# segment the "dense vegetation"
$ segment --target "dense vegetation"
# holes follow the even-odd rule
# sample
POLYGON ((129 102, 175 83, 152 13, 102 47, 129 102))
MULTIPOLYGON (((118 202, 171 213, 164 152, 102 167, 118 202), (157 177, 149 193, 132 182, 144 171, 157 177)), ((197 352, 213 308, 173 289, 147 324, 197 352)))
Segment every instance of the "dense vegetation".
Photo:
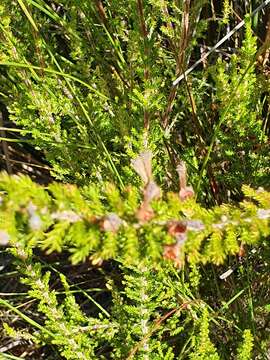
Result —
POLYGON ((270 359, 270 296, 269 292, 270 246, 269 86, 270 1, 242 0, 117 0, 2 0, 0 7, 0 133, 2 143, 1 166, 7 171, 0 174, 0 255, 1 260, 0 329, 0 359, 167 359, 205 360, 210 359, 270 359))

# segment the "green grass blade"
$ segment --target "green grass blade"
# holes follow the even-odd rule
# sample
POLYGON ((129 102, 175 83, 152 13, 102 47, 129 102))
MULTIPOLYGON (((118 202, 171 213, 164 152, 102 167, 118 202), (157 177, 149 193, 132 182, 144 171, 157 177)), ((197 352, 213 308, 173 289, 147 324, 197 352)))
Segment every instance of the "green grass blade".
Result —
POLYGON ((54 337, 54 334, 38 323, 23 313, 7 301, 1 298, 0 299, 0 305, 1 305, 8 308, 17 314, 20 318, 24 320, 31 325, 43 332, 52 337, 54 337))
POLYGON ((23 11, 25 15, 35 30, 37 32, 38 32, 38 28, 33 18, 27 8, 22 0, 17 0, 23 11))

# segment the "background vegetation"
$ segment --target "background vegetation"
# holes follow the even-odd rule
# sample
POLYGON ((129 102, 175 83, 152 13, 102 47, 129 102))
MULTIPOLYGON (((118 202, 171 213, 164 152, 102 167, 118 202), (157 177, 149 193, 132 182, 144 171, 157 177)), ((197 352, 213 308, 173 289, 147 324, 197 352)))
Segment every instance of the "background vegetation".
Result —
POLYGON ((0 358, 12 359, 269 359, 269 353, 269 231, 270 206, 269 181, 269 75, 270 1, 146 0, 80 0, 2 0, 0 7, 0 133, 2 142, 1 167, 7 171, 0 176, 0 195, 1 295, 0 358))

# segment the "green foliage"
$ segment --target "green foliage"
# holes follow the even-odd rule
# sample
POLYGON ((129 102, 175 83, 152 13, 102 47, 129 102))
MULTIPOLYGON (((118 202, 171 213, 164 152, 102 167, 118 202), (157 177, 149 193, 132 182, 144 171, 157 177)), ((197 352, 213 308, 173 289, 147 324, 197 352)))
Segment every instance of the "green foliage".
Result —
POLYGON ((31 288, 29 295, 39 301, 38 307, 38 311, 44 314, 46 318, 43 326, 45 331, 35 335, 36 340, 56 345, 61 355, 67 359, 76 359, 95 358, 94 351, 98 344, 98 339, 106 338, 107 339, 111 337, 115 331, 112 323, 108 323, 107 319, 89 318, 83 313, 76 302, 74 297, 69 291, 69 286, 64 276, 60 275, 65 291, 65 298, 61 305, 58 304, 56 293, 49 288, 50 273, 48 272, 42 276, 40 264, 33 264, 29 263, 24 265, 22 272, 25 276, 22 281, 31 288))
MULTIPOLYGON (((148 221, 141 221, 138 217, 140 206, 137 189, 129 186, 122 196, 113 185, 109 184, 99 187, 90 185, 81 189, 74 185, 50 184, 46 189, 34 183, 26 176, 12 177, 2 174, 0 180, 0 192, 2 190, 1 219, 8 215, 8 221, 1 224, 2 236, 6 235, 10 240, 11 246, 20 247, 24 244, 31 248, 38 247, 44 250, 49 254, 55 251, 59 252, 66 250, 71 253, 70 260, 75 264, 84 261, 91 256, 93 263, 99 263, 107 259, 115 259, 129 265, 135 265, 142 264, 150 259, 155 263, 161 261, 171 247, 171 251, 176 251, 178 246, 175 242, 172 227, 174 222, 185 227, 184 233, 189 237, 181 250, 191 264, 204 263, 222 264, 229 255, 237 254, 240 250, 240 246, 261 244, 269 234, 269 226, 270 196, 268 192, 261 190, 256 191, 244 186, 243 190, 250 200, 243 201, 239 207, 224 205, 207 210, 203 208, 192 199, 181 202, 177 195, 170 193, 153 202, 154 216, 148 221)), ((175 261, 181 260, 176 256, 175 261)))
POLYGON ((208 312, 206 308, 204 308, 203 311, 201 319, 197 322, 199 322, 199 336, 194 336, 194 351, 190 354, 189 358, 192 360, 205 360, 209 359, 214 360, 219 360, 220 358, 217 353, 215 348, 209 338, 209 319, 208 312))
MULTIPOLYGON (((126 299, 116 293, 114 297, 114 306, 113 310, 117 318, 119 329, 115 344, 115 357, 120 359, 127 358, 158 359, 166 358, 166 354, 171 354, 168 358, 172 358, 172 349, 166 343, 162 343, 162 333, 166 330, 162 327, 157 326, 157 319, 153 324, 153 319, 159 316, 161 308, 168 309, 168 307, 173 307, 173 303, 169 302, 168 286, 164 283, 164 275, 157 273, 149 268, 145 267, 138 270, 133 268, 124 278, 125 291, 124 291, 126 299), (125 346, 120 346, 125 342, 125 346)), ((169 290, 172 297, 172 291, 169 290)))
POLYGON ((52 172, 58 179, 69 179, 81 183, 86 183, 91 179, 108 179, 113 175, 114 180, 121 184, 123 180, 119 172, 120 167, 129 163, 125 149, 127 144, 121 139, 130 138, 133 131, 140 133, 149 130, 149 140, 162 156, 163 163, 168 161, 168 155, 158 145, 163 138, 162 119, 169 91, 177 68, 185 66, 186 60, 202 31, 196 19, 206 1, 199 1, 190 8, 190 26, 193 33, 192 42, 188 43, 184 38, 183 25, 182 4, 147 1, 140 10, 140 1, 100 1, 92 2, 75 0, 52 3, 43 1, 30 1, 18 3, 4 0, 1 4, 0 15, 3 20, 1 24, 1 72, 0 81, 4 96, 1 100, 7 105, 11 120, 22 127, 36 147, 45 151, 45 155, 52 167, 52 172), (182 38, 186 48, 180 65, 178 51, 178 37, 182 38))
MULTIPOLYGON (((34 341, 37 345, 48 344, 55 345, 63 358, 72 360, 89 358, 96 359, 95 350, 101 341, 112 339, 117 329, 117 325, 102 316, 102 314, 97 318, 91 318, 86 316, 81 310, 74 297, 70 291, 70 287, 64 275, 60 273, 60 277, 64 290, 64 300, 60 305, 58 301, 56 291, 50 289, 49 280, 50 282, 50 272, 42 273, 42 268, 40 263, 33 263, 29 258, 27 262, 19 262, 18 265, 22 276, 21 281, 30 288, 28 295, 38 301, 38 313, 43 314, 44 322, 43 326, 38 326, 32 334, 18 330, 11 329, 6 323, 4 326, 8 334, 12 337, 34 341)), ((20 257, 21 253, 16 255, 20 257)))
POLYGON ((227 24, 229 21, 229 17, 231 13, 231 11, 230 0, 224 0, 223 3, 223 16, 222 23, 227 24))
MULTIPOLYGON (((200 264, 212 263, 218 265, 225 262, 228 256, 237 254, 243 246, 254 245, 268 247, 264 241, 269 236, 270 198, 269 192, 243 187, 247 199, 238 207, 224 205, 207 210, 203 208, 192 199, 181 201, 178 194, 164 194, 162 199, 152 201, 153 217, 143 222, 137 217, 142 205, 137 188, 130 186, 122 194, 112 184, 90 185, 80 189, 74 185, 52 184, 45 188, 34 183, 26 176, 9 176, 2 174, 0 180, 1 202, 1 218, 8 216, 8 221, 1 223, 1 245, 8 245, 12 254, 17 258, 17 268, 21 275, 21 281, 29 288, 28 295, 38 302, 36 311, 42 315, 42 326, 31 323, 36 328, 34 332, 13 329, 4 325, 9 336, 33 341, 39 346, 46 344, 53 344, 65 359, 102 358, 105 350, 109 346, 112 357, 118 359, 174 359, 177 354, 183 358, 198 359, 220 359, 215 346, 210 339, 210 322, 218 326, 224 305, 215 313, 198 295, 203 278, 199 269, 200 264), (47 253, 68 251, 74 264, 90 259, 95 265, 109 258, 122 264, 123 279, 119 285, 112 279, 107 280, 107 289, 111 292, 113 301, 109 312, 101 310, 96 316, 86 316, 70 291, 70 286, 65 276, 59 274, 64 291, 61 302, 50 284, 51 273, 43 271, 41 264, 34 260, 32 252, 39 248, 44 249, 47 253), (184 268, 190 272, 189 277, 184 276, 184 269, 180 273, 175 267, 183 267, 185 257, 188 262, 184 268), (188 235, 184 245, 178 242, 183 234, 188 235)), ((250 333, 245 331, 243 343, 238 351, 240 358, 247 359, 252 350, 252 338, 250 333)))
MULTIPOLYGON (((112 180, 122 187, 124 183, 133 183, 134 179, 128 168, 130 158, 147 144, 156 155, 154 171, 167 188, 175 187, 173 179, 175 157, 185 159, 192 171, 191 183, 196 186, 200 197, 212 204, 239 195, 240 185, 246 183, 257 187, 266 184, 269 171, 267 155, 269 151, 264 123, 263 103, 267 101, 265 92, 269 82, 264 75, 257 77, 255 63, 257 50, 256 39, 252 31, 250 18, 246 18, 246 31, 241 46, 235 53, 220 57, 202 74, 198 73, 176 89, 171 83, 187 66, 200 41, 205 37, 208 23, 201 15, 207 9, 207 1, 185 2, 149 1, 95 1, 91 3, 75 0, 52 3, 43 0, 20 2, 5 0, 1 2, 0 74, 1 100, 8 108, 11 120, 21 127, 27 140, 37 148, 42 150, 51 166, 51 172, 56 178, 85 185, 91 180, 112 180)), ((228 1, 223 1, 223 23, 228 23, 233 4, 228 1)))
POLYGON ((267 174, 265 170, 267 167, 267 155, 256 151, 255 152, 256 144, 265 143, 267 140, 262 129, 262 121, 259 114, 261 106, 260 102, 261 90, 256 78, 254 60, 257 51, 256 40, 252 33, 250 20, 246 21, 246 33, 240 53, 232 56, 229 66, 224 61, 219 61, 213 75, 216 87, 216 95, 215 100, 218 104, 220 117, 222 119, 222 123, 216 137, 216 142, 213 150, 215 155, 213 161, 216 167, 217 179, 220 184, 226 184, 226 188, 232 189, 236 192, 237 186, 246 182, 256 185, 261 184, 265 181, 267 174), (226 165, 226 173, 221 169, 226 165), (245 164, 244 169, 241 164, 245 164))
POLYGON ((253 337, 250 331, 251 330, 245 330, 243 334, 243 343, 239 349, 237 359, 240 360, 247 360, 252 358, 253 341, 253 337))
MULTIPOLYGON (((7 108, 10 121, 18 127, 19 139, 42 151, 55 178, 66 183, 51 183, 45 187, 35 184, 29 177, 0 175, 0 256, 7 279, 15 273, 14 286, 24 286, 8 302, 1 293, 0 308, 3 325, 0 334, 31 345, 34 349, 50 349, 49 359, 203 359, 263 359, 269 348, 269 224, 270 214, 268 117, 269 81, 267 77, 266 42, 258 52, 255 24, 265 25, 262 20, 245 18, 245 31, 230 37, 230 47, 212 52, 202 63, 202 71, 194 71, 176 87, 172 82, 234 26, 234 14, 242 16, 241 10, 255 4, 229 1, 103 0, 88 1, 82 0, 2 0, 0 7, 0 105, 7 108), (192 186, 187 186, 180 159, 186 161, 192 186), (99 274, 99 285, 84 289, 95 273, 99 274), (91 272, 77 286, 75 273, 83 274, 86 268, 91 272), (134 168, 143 181, 143 189, 129 164, 131 159, 134 168), (149 160, 147 148, 154 154, 153 175, 149 160), (180 175, 180 192, 176 194, 177 183, 176 172, 180 175), (22 301, 21 294, 29 298, 29 303, 22 301), (10 311, 19 317, 11 320, 10 311), (161 190, 154 180, 163 185, 161 190)), ((0 356, 14 357, 0 344, 0 356)))

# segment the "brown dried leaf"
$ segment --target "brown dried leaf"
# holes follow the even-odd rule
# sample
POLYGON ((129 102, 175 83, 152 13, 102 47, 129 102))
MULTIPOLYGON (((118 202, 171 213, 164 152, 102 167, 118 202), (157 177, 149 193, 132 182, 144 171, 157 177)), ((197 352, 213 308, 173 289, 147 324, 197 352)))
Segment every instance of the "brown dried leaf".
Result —
POLYGON ((147 203, 143 202, 139 209, 137 210, 136 217, 139 221, 142 224, 147 222, 151 220, 154 216, 154 212, 150 205, 147 203))
POLYGON ((178 268, 181 268, 183 264, 183 263, 180 259, 180 252, 181 244, 180 246, 177 242, 176 244, 166 245, 164 246, 163 257, 165 259, 173 261, 178 268))
POLYGON ((152 180, 146 185, 146 186, 144 190, 144 202, 146 203, 150 203, 153 199, 157 199, 161 197, 161 190, 157 184, 152 180))
POLYGON ((187 174, 186 165, 184 161, 181 161, 176 168, 177 172, 179 176, 180 190, 183 189, 185 189, 187 184, 187 174))
POLYGON ((117 214, 111 213, 107 215, 100 221, 100 229, 106 232, 112 232, 116 233, 121 225, 123 224, 123 221, 117 214))
POLYGON ((152 180, 152 167, 151 165, 152 155, 151 151, 145 151, 140 153, 138 157, 132 160, 131 159, 131 164, 134 169, 141 178, 144 183, 145 184, 146 184, 152 180))
POLYGON ((181 188, 179 194, 179 195, 181 201, 185 201, 185 200, 194 196, 194 191, 192 187, 193 186, 189 186, 185 188, 181 188))
POLYGON ((205 229, 205 226, 202 221, 198 220, 186 220, 187 230, 196 231, 201 231, 205 229))
POLYGON ((239 258, 241 258, 245 256, 246 255, 246 251, 243 242, 242 244, 241 242, 240 247, 238 254, 239 258))
POLYGON ((176 220, 171 220, 173 221, 168 222, 167 227, 168 225, 168 234, 176 238, 177 234, 185 233, 187 229, 187 226, 185 222, 176 220))

